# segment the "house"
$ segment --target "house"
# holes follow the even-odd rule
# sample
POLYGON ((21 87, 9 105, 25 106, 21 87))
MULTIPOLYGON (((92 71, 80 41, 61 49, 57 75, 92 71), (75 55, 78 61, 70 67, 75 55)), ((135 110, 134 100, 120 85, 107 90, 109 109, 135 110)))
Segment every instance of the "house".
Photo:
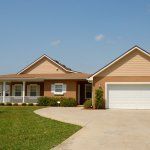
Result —
POLYGON ((93 95, 93 104, 95 107, 95 90, 99 88, 100 87, 103 89, 104 93, 105 104, 105 108, 114 108, 135 109, 150 109, 150 54, 144 50, 137 46, 135 46, 125 53, 92 75, 90 76, 88 80, 92 83, 93 95))
POLYGON ((44 55, 26 67, 16 74, 1 75, 0 78, 0 102, 24 103, 35 103, 37 102, 37 98, 41 96, 62 96, 75 98, 78 102, 78 104, 83 104, 85 100, 91 98, 91 88, 92 90, 91 84, 86 80, 89 76, 89 74, 74 71, 57 61, 51 58, 46 55, 44 55))
POLYGON ((103 89, 104 95, 105 108, 113 108, 136 109, 150 109, 150 54, 144 50, 137 46, 135 46, 129 50, 125 53, 95 73, 91 75, 75 71, 69 68, 57 61, 51 58, 46 55, 41 56, 41 57, 26 67, 16 74, 4 75, 0 75, 0 102, 35 103, 37 102, 37 98, 41 96, 58 96, 71 97, 76 99, 79 104, 83 104, 85 100, 92 98, 93 107, 95 107, 95 91, 100 87, 103 89))

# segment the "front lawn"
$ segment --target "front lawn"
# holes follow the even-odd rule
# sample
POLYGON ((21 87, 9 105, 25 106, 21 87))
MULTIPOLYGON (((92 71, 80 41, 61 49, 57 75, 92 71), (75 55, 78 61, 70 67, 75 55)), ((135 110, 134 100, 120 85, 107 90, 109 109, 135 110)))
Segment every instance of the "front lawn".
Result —
POLYGON ((37 115, 32 112, 36 109, 42 108, 40 107, 24 106, 26 107, 20 106, 15 106, 17 107, 9 106, 11 107, 1 106, 0 109, 0 149, 5 150, 47 150, 57 145, 76 132, 82 127, 74 125, 73 125, 41 117, 37 115))

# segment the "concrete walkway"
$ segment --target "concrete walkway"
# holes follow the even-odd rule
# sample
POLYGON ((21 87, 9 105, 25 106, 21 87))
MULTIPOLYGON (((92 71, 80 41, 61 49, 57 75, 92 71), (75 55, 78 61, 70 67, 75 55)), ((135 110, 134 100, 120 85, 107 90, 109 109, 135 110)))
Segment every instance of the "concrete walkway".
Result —
POLYGON ((61 144, 57 146, 54 150, 150 150, 150 110, 85 110, 82 108, 58 108, 53 107, 49 108, 46 108, 34 111, 38 114, 45 117, 65 122, 80 125, 84 127, 68 139, 61 144))

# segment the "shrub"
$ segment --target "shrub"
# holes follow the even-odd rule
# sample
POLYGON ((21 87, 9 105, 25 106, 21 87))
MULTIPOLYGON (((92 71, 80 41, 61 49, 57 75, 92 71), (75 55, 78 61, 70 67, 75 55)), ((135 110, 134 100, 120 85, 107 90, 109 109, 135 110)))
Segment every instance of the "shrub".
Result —
POLYGON ((27 106, 27 104, 26 103, 22 103, 22 106, 27 106))
POLYGON ((18 106, 18 103, 14 103, 13 106, 18 106))
POLYGON ((61 101, 59 99, 61 98, 59 97, 49 97, 49 106, 58 106, 57 100, 58 101, 61 101))
POLYGON ((40 106, 37 102, 35 105, 36 106, 40 106))
POLYGON ((77 101, 73 98, 61 98, 60 101, 60 106, 65 107, 73 107, 77 106, 77 101))
POLYGON ((84 107, 85 109, 89 109, 92 108, 92 100, 86 100, 84 103, 84 107))
POLYGON ((4 103, 0 103, 0 106, 4 106, 5 104, 4 103))
POLYGON ((41 106, 48 106, 49 104, 49 98, 47 97, 42 97, 38 98, 38 104, 41 106))
POLYGON ((68 107, 72 107, 77 106, 77 103, 75 99, 73 98, 58 97, 42 97, 38 98, 38 104, 41 106, 57 106, 68 107), (59 101, 60 101, 60 104, 56 103, 59 101))
POLYGON ((7 101, 6 106, 12 106, 12 103, 8 102, 7 101))
POLYGON ((41 97, 39 98, 38 99, 38 104, 41 106, 57 106, 58 104, 57 105, 58 98, 54 97, 41 97))
POLYGON ((102 88, 100 87, 101 88, 97 89, 95 94, 96 96, 95 95, 96 103, 96 108, 98 109, 102 109, 104 105, 103 92, 102 88))
POLYGON ((29 103, 28 106, 33 106, 33 103, 29 103))

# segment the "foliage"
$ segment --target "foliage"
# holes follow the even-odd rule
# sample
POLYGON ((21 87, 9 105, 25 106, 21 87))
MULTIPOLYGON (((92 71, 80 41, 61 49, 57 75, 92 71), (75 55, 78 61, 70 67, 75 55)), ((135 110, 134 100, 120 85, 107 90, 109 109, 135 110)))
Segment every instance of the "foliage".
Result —
POLYGON ((12 106, 12 103, 8 102, 7 101, 6 106, 12 106))
POLYGON ((85 109, 89 109, 92 108, 92 100, 90 99, 91 100, 86 100, 84 103, 84 107, 85 109))
POLYGON ((59 97, 42 97, 38 98, 38 104, 41 106, 57 106, 68 107, 72 107, 77 106, 77 103, 75 99, 73 98, 59 97), (61 104, 58 103, 59 101, 60 103, 61 104))
POLYGON ((22 103, 22 106, 27 106, 27 104, 26 103, 22 103))
POLYGON ((18 106, 18 103, 14 103, 13 106, 18 106))
POLYGON ((73 98, 61 98, 60 101, 60 106, 65 107, 73 107, 77 106, 77 101, 73 98))
POLYGON ((104 105, 103 92, 102 88, 100 86, 100 88, 96 90, 95 94, 96 104, 96 109, 102 109, 104 105))
POLYGON ((29 103, 28 106, 34 106, 33 103, 29 103))
POLYGON ((0 103, 0 106, 4 106, 5 104, 4 103, 0 103))

